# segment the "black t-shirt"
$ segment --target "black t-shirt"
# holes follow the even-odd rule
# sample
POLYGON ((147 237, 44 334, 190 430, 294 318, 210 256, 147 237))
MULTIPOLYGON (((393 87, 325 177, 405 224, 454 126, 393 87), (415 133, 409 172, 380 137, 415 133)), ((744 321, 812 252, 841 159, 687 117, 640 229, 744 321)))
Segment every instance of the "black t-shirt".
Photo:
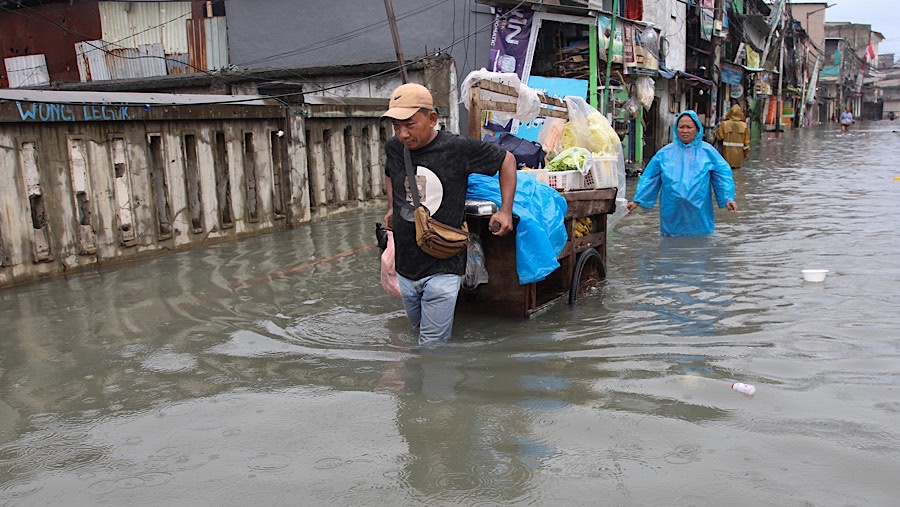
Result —
MULTIPOLYGON (((410 151, 411 160, 420 184, 420 200, 436 220, 455 227, 460 227, 465 219, 465 199, 469 174, 476 173, 492 176, 499 171, 507 152, 497 146, 443 131, 439 131, 436 137, 424 147, 410 151)), ((415 223, 404 219, 405 214, 412 220, 411 213, 403 213, 402 208, 412 209, 412 195, 409 191, 403 154, 404 145, 395 137, 387 143, 385 173, 391 180, 393 200, 393 217, 392 222, 395 246, 395 267, 398 274, 413 281, 436 274, 443 273, 463 275, 465 271, 465 252, 453 258, 445 260, 436 259, 423 252, 415 243, 415 223)))

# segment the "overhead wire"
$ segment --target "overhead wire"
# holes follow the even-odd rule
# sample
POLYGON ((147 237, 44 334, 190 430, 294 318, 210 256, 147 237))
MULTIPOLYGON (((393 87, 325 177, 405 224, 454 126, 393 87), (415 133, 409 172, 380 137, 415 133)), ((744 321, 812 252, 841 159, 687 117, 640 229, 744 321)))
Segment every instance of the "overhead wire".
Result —
MULTIPOLYGON (((279 95, 267 95, 267 97, 287 97, 299 95, 312 92, 315 93, 321 93, 366 81, 373 78, 397 72, 402 68, 401 64, 388 69, 353 80, 329 86, 316 88, 308 92, 292 92, 279 95)), ((462 36, 453 40, 448 46, 437 53, 444 52, 463 42, 468 42, 469 39, 485 31, 493 26, 494 19, 473 31, 469 32, 462 36)), ((419 9, 405 13, 397 19, 404 19, 414 14, 419 14, 428 10, 445 1, 441 0, 425 6, 426 8, 419 9)), ((433 53, 427 53, 421 57, 412 60, 405 65, 413 65, 433 56, 433 53)), ((505 11, 504 17, 508 16, 516 9, 526 3, 525 0, 521 0, 515 6, 505 11)), ((290 71, 285 71, 291 74, 303 78, 294 72, 290 71)), ((317 84, 311 81, 307 81, 311 84, 317 84)), ((386 20, 380 24, 387 24, 386 20)))
MULTIPOLYGON (((317 42, 311 45, 248 62, 244 62, 237 65, 247 65, 312 51, 337 43, 348 41, 387 25, 387 20, 381 22, 372 24, 360 29, 317 42)), ((398 16, 400 20, 423 13, 449 0, 439 0, 437 1, 411 10, 398 16)), ((151 55, 128 56, 110 52, 106 48, 87 42, 89 46, 118 58, 129 59, 158 58, 168 60, 168 58, 151 55)), ((91 35, 80 33, 60 24, 31 8, 26 6, 36 14, 63 31, 81 37, 92 37, 91 35)), ((218 75, 185 62, 178 62, 195 70, 206 74, 227 84, 232 84, 218 75)), ((132 35, 136 35, 152 30, 169 23, 187 17, 182 15, 132 35)), ((286 70, 285 72, 310 84, 315 84, 299 74, 286 70)), ((104 42, 115 45, 131 36, 112 42, 104 42)), ((319 87, 316 91, 325 91, 332 88, 325 88, 319 87)), ((265 79, 270 82, 280 82, 284 80, 265 79)), ((1 6, 5 10, 12 10, 1 6)), ((224 0, 215 0, 219 2, 224 0)))
MULTIPOLYGON (((359 29, 316 42, 311 45, 255 60, 236 64, 238 67, 250 65, 282 57, 293 56, 318 49, 340 42, 346 42, 360 36, 374 31, 387 25, 388 21, 386 20, 366 26, 359 29)), ((334 89, 329 87, 321 87, 318 83, 295 71, 290 69, 281 69, 285 74, 297 78, 303 83, 311 85, 315 88, 311 92, 318 92, 322 93, 334 89)), ((428 4, 404 13, 397 17, 399 21, 425 12, 443 3, 447 3, 447 0, 439 0, 431 4, 428 4)))
MULTIPOLYGON (((70 29, 69 27, 58 23, 48 16, 28 5, 21 5, 26 9, 32 12, 43 20, 70 34, 78 37, 93 38, 93 35, 70 29)), ((181 15, 122 38, 115 41, 103 41, 104 44, 117 46, 124 49, 131 49, 118 43, 155 29, 160 28, 170 23, 183 19, 190 15, 190 13, 181 15)), ((166 59, 165 57, 161 57, 154 55, 127 56, 123 55, 113 54, 113 56, 126 59, 161 58, 166 59)), ((19 9, 10 9, 4 5, 0 5, 0 9, 26 17, 19 9)), ((109 53, 109 51, 91 44, 90 41, 83 41, 96 49, 109 53)), ((221 3, 225 0, 214 0, 213 3, 221 3)))
MULTIPOLYGON (((434 56, 439 53, 433 54, 429 53, 402 64, 391 67, 382 71, 345 82, 318 89, 317 92, 340 88, 399 71, 401 67, 416 64, 434 56)), ((496 20, 492 20, 473 31, 454 40, 445 48, 441 52, 445 51, 491 28, 496 20)), ((251 96, 253 97, 225 99, 216 101, 202 102, 203 105, 235 104, 250 101, 259 100, 260 96, 251 96)), ((291 107, 280 99, 297 96, 310 93, 306 91, 281 93, 279 94, 262 96, 262 98, 271 98, 291 107)), ((72 105, 90 105, 94 102, 65 101, 63 102, 37 99, 28 102, 43 103, 60 103, 72 105)), ((198 104, 168 103, 156 103, 152 106, 189 106, 198 104)), ((508 16, 516 9, 522 6, 527 0, 521 0, 518 4, 506 11, 503 17, 508 16)), ((137 102, 122 101, 118 104, 133 104, 137 102)), ((66 26, 65 30, 69 31, 66 26)))
MULTIPOLYGON (((183 65, 192 69, 199 73, 203 73, 226 84, 234 84, 224 79, 214 71, 210 71, 179 60, 174 60, 166 56, 148 55, 129 56, 111 52, 105 48, 96 46, 89 41, 83 41, 93 48, 117 58, 130 60, 150 58, 151 59, 162 59, 168 61, 177 61, 178 65, 183 65)), ((93 38, 93 34, 87 34, 58 23, 54 20, 35 9, 27 5, 23 7, 29 10, 44 21, 53 25, 65 32, 78 37, 93 38)), ((165 25, 184 18, 190 14, 185 14, 150 27, 115 41, 101 41, 106 45, 110 45, 117 46, 122 49, 133 49, 133 48, 119 44, 121 42, 135 36, 161 27, 165 25)), ((10 9, 4 6, 0 6, 0 9, 24 16, 18 9, 10 9)), ((18 69, 16 70, 29 70, 35 68, 40 69, 44 66, 37 66, 37 67, 18 69)), ((213 0, 213 4, 224 3, 224 0, 213 0)), ((53 63, 60 63, 58 62, 47 62, 47 67, 53 63)), ((264 77, 259 79, 266 80, 264 77)))
MULTIPOLYGON (((277 59, 301 54, 321 49, 337 43, 345 42, 372 32, 387 25, 389 21, 385 20, 370 24, 348 32, 298 48, 249 61, 234 63, 238 66, 243 67, 277 59)), ((430 4, 427 4, 401 14, 397 16, 397 20, 402 20, 420 14, 450 0, 438 0, 430 4)))
MULTIPOLYGON (((31 11, 44 21, 49 23, 69 34, 78 37, 92 37, 91 35, 71 29, 64 25, 58 23, 54 20, 29 6, 22 6, 31 11)), ((117 58, 131 60, 136 59, 151 58, 162 59, 169 62, 171 60, 165 56, 147 55, 131 56, 121 55, 108 50, 103 47, 99 47, 90 41, 83 41, 88 45, 95 49, 117 58)), ((178 61, 178 63, 202 73, 227 85, 233 84, 214 72, 198 67, 187 62, 178 61)), ((131 36, 136 35, 158 28, 167 24, 185 17, 185 14, 136 33, 131 36)), ((132 37, 130 36, 112 42, 102 41, 108 45, 114 45, 124 49, 132 49, 117 43, 132 37)), ((10 9, 5 6, 0 6, 0 9, 22 15, 18 10, 10 9)), ((292 105, 274 98, 286 106, 291 107, 292 105)), ((44 66, 38 66, 31 69, 37 69, 44 68, 44 66)), ((215 0, 214 3, 222 2, 225 0, 215 0)), ((48 69, 50 64, 45 62, 48 69)), ((29 70, 28 68, 24 68, 19 70, 29 70)))

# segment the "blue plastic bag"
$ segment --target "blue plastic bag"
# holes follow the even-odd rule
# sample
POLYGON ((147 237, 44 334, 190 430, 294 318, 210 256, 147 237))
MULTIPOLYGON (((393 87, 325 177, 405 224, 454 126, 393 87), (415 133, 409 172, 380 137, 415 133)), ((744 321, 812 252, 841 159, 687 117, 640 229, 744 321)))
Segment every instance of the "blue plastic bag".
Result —
MULTIPOLYGON (((517 174, 517 183, 512 212, 520 218, 516 231, 516 265, 520 285, 541 281, 559 267, 558 258, 569 238, 563 222, 567 211, 567 203, 558 191, 545 184, 539 183, 532 174, 520 171, 517 174)), ((498 207, 501 203, 501 198, 498 175, 493 177, 477 174, 470 174, 468 182, 467 198, 493 201, 498 207)))

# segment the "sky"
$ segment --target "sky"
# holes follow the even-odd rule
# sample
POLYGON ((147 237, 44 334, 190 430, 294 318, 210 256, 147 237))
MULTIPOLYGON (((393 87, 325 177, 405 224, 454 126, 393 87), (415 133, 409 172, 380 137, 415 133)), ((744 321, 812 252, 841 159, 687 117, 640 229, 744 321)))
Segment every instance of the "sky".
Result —
MULTIPOLYGON (((898 0, 828 0, 827 4, 836 4, 826 10, 825 22, 839 22, 844 21, 853 23, 870 24, 873 30, 881 33, 886 39, 879 45, 879 53, 895 53, 895 59, 900 56, 900 7, 898 0)), ((794 1, 791 3, 810 3, 803 1, 794 1)), ((818 0, 822 2, 827 0, 818 0)))

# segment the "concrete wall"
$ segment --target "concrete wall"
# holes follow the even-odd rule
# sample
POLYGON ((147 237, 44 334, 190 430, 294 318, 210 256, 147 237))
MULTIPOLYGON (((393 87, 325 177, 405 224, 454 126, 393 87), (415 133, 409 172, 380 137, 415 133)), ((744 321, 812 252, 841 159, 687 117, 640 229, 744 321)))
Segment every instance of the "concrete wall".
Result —
MULTIPOLYGON (((825 24, 825 36, 828 38, 840 38, 844 39, 851 45, 855 52, 857 57, 862 61, 865 57, 871 33, 871 25, 867 24, 841 23, 832 23, 830 22, 825 24)), ((877 55, 877 45, 879 41, 877 37, 873 37, 872 41, 877 55)))
POLYGON ((825 20, 828 3, 791 3, 791 13, 794 19, 800 22, 803 27, 807 32, 810 38, 818 48, 824 50, 825 46, 825 20))
MULTIPOLYGON (((665 0, 653 3, 644 2, 644 21, 652 23, 656 27, 660 29, 660 38, 665 54, 664 64, 669 71, 686 71, 686 9, 685 4, 676 0, 665 0)), ((650 133, 655 137, 656 149, 660 149, 671 141, 670 131, 675 117, 670 111, 673 106, 680 111, 680 97, 675 96, 677 90, 676 81, 654 76, 655 86, 655 95, 658 102, 656 111, 658 115, 655 132, 650 133)))
POLYGON ((660 30, 660 39, 667 42, 663 44, 666 52, 664 65, 671 71, 685 71, 686 57, 686 38, 685 34, 686 16, 686 8, 684 3, 678 0, 665 0, 657 2, 645 2, 643 21, 650 22, 660 30))
POLYGON ((356 207, 383 196, 383 147, 390 134, 389 125, 378 118, 385 104, 336 108, 317 106, 290 110, 277 106, 247 106, 161 107, 148 111, 131 111, 117 118, 109 105, 105 121, 102 116, 83 117, 78 106, 0 103, 0 203, 0 287, 93 266, 130 260, 165 251, 265 232, 356 207), (36 107, 37 114, 26 121, 13 121, 20 108, 36 107))

